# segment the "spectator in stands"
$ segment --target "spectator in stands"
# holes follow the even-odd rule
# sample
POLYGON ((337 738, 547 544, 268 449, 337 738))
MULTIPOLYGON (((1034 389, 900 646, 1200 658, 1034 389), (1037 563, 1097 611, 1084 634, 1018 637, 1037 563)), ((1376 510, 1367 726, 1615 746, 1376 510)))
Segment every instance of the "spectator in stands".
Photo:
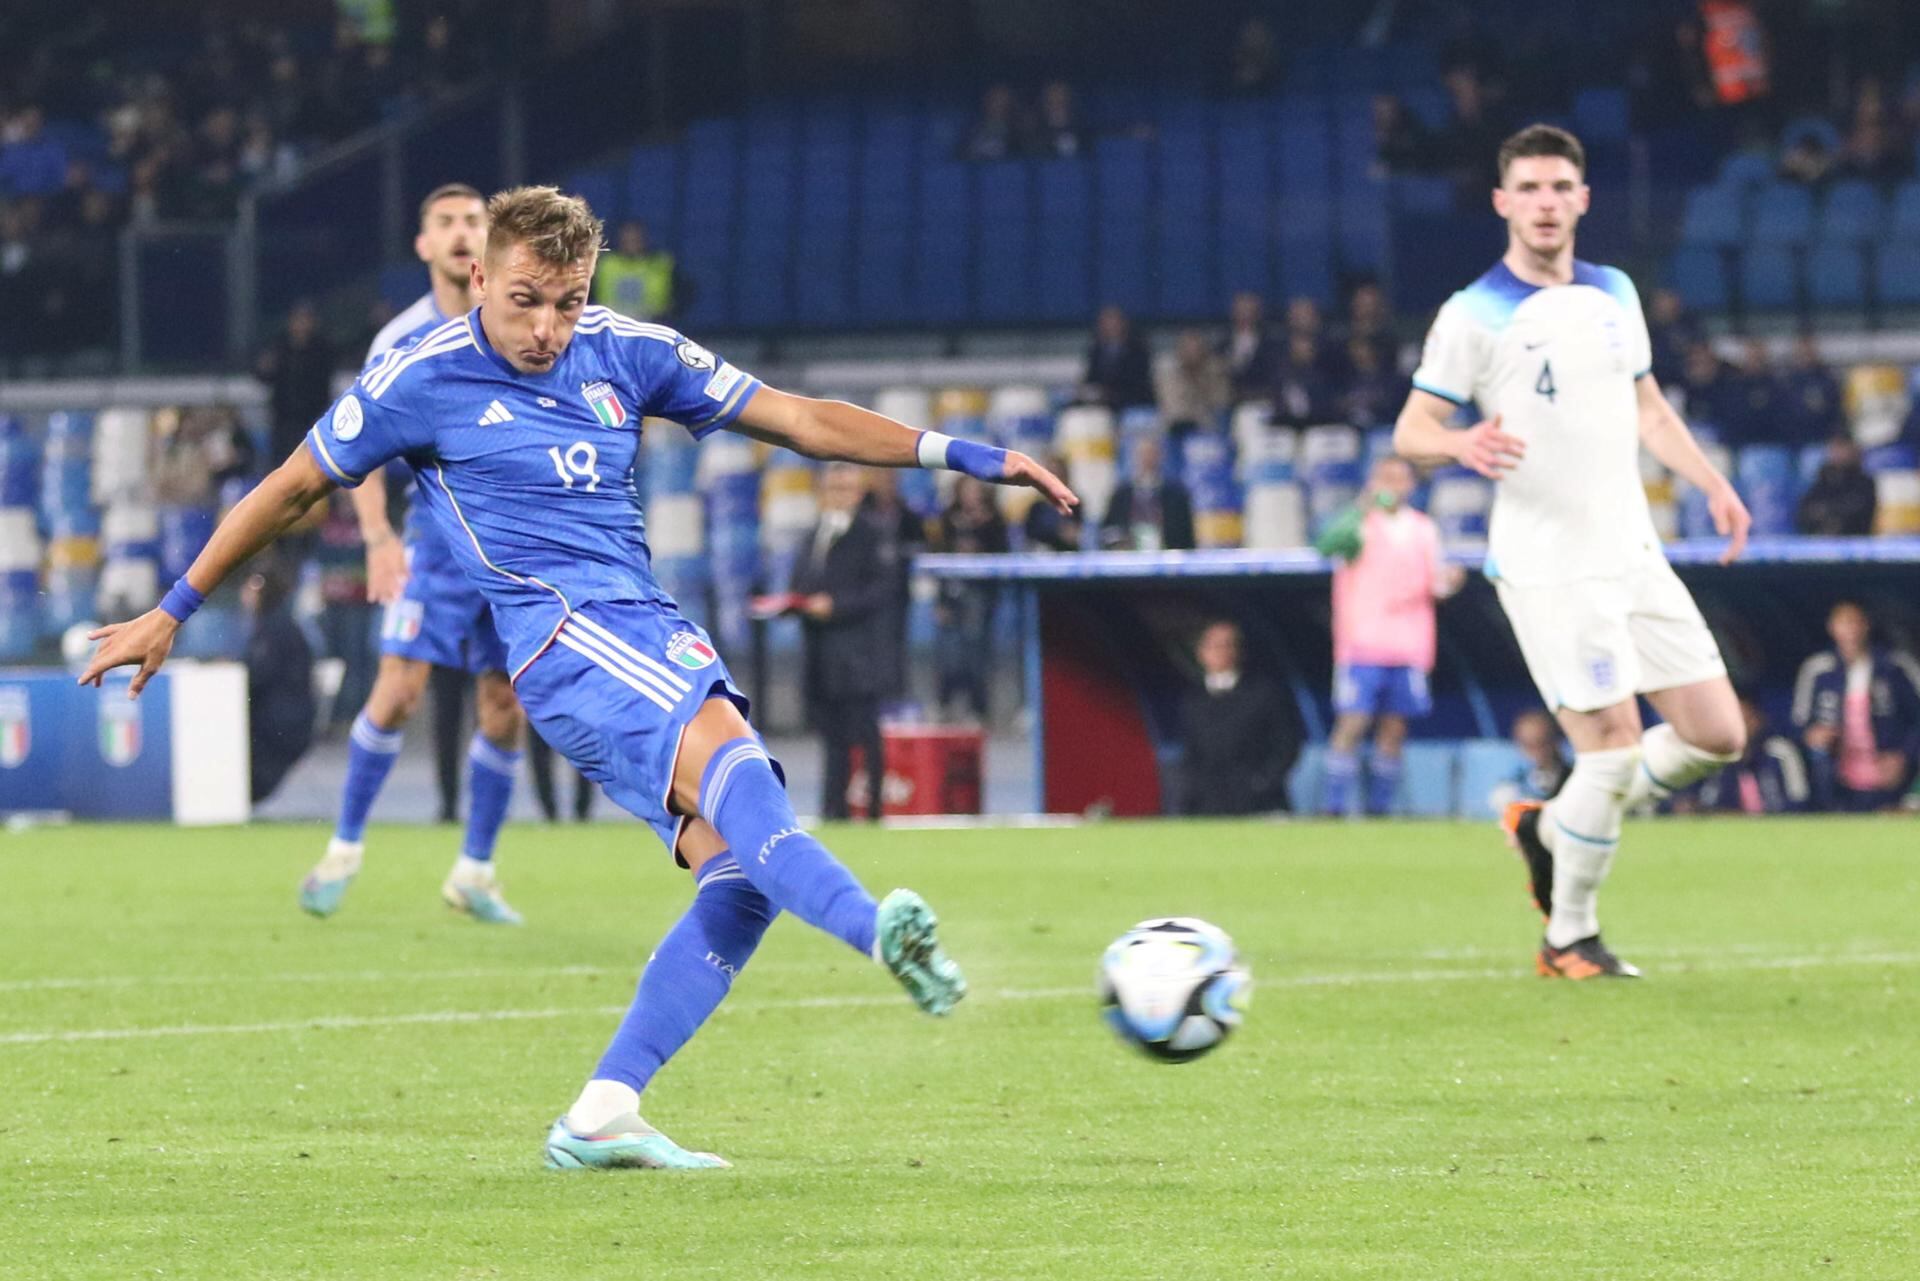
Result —
POLYGON ((1274 338, 1265 321, 1264 300, 1258 293, 1243 291, 1234 296, 1230 309, 1229 330, 1219 349, 1219 353, 1225 362, 1233 401, 1263 398, 1270 395, 1279 352, 1274 338))
POLYGON ((993 161, 1007 159, 1027 150, 1028 131, 1012 86, 998 82, 984 90, 979 114, 961 143, 960 158, 972 161, 993 161))
MULTIPOLYGON (((1026 549, 1060 552, 1076 552, 1083 548, 1084 525, 1081 508, 1077 507, 1070 513, 1063 515, 1049 503, 1035 501, 1029 505, 1023 526, 1026 549)), ((1058 453, 1047 457, 1046 466, 1057 475, 1068 475, 1067 460, 1058 453)))
POLYGON ((1377 94, 1371 99, 1377 169, 1384 173, 1415 173, 1427 171, 1435 160, 1434 140, 1424 127, 1411 115, 1400 98, 1391 94, 1377 94))
POLYGON ((1190 549, 1195 545, 1191 500, 1185 486, 1176 478, 1166 474, 1162 444, 1156 436, 1144 436, 1133 444, 1128 483, 1115 488, 1101 525, 1101 543, 1104 548, 1143 551, 1190 549))
POLYGON ((1463 198, 1477 198, 1483 203, 1495 177, 1490 165, 1507 130, 1493 118, 1487 88, 1478 69, 1470 63, 1459 63, 1445 70, 1442 79, 1452 105, 1452 120, 1436 141, 1437 161, 1453 179, 1463 198))
POLYGON ((1786 423, 1785 437, 1797 445, 1826 441, 1845 430, 1841 390, 1835 377, 1822 361, 1817 342, 1811 335, 1801 334, 1794 344, 1791 364, 1780 372, 1780 411, 1786 423))
POLYGON ((1083 400, 1104 404, 1117 411, 1138 406, 1152 406, 1155 402, 1148 348, 1120 307, 1111 304, 1101 308, 1097 316, 1095 335, 1087 355, 1087 366, 1081 393, 1083 400))
POLYGON ((65 180, 66 158, 64 148, 44 134, 45 114, 39 105, 30 103, 11 117, 0 135, 0 191, 17 196, 45 196, 57 192, 65 180))
POLYGON ((1088 134, 1081 121, 1074 92, 1066 81, 1055 79, 1044 85, 1041 92, 1038 119, 1033 132, 1033 154, 1041 158, 1074 158, 1084 153, 1088 145, 1088 134))
POLYGON ((1168 365, 1159 381, 1159 407, 1161 419, 1171 433, 1181 434, 1196 429, 1206 430, 1218 426, 1234 395, 1225 358, 1210 348, 1205 336, 1197 330, 1186 330, 1177 339, 1173 361, 1168 365))
POLYGON ((1777 173, 1784 180, 1807 186, 1820 186, 1834 173, 1838 158, 1828 146, 1826 139, 1815 130, 1802 130, 1790 136, 1777 167, 1777 173))
POLYGON ((1283 339, 1306 336, 1318 343, 1325 339, 1325 326, 1318 304, 1309 296, 1296 296, 1288 301, 1283 327, 1283 339))
POLYGON ((637 319, 669 324, 690 302, 687 282, 673 254, 652 244, 645 222, 633 218, 621 224, 615 251, 601 255, 596 268, 593 287, 596 302, 637 319))
POLYGON ((1743 363, 1732 376, 1730 389, 1725 395, 1724 417, 1718 421, 1726 444, 1788 443, 1790 419, 1766 341, 1750 337, 1743 347, 1743 363))
POLYGON ((1736 425, 1744 410, 1743 391, 1739 384, 1739 372, 1717 355, 1709 343, 1700 340, 1687 349, 1685 371, 1680 385, 1685 394, 1685 412, 1690 420, 1712 428, 1727 440, 1737 440, 1736 425))
POLYGON ((22 200, 0 205, 0 358, 20 354, 35 354, 43 348, 44 288, 46 274, 41 268, 33 236, 37 219, 37 203, 30 200, 22 200))
MULTIPOLYGON (((992 583, 941 579, 936 603, 938 687, 938 704, 944 712, 959 698, 976 719, 986 721, 990 708, 989 678, 992 668, 992 622, 998 594, 992 583)), ((960 476, 954 488, 952 500, 941 516, 934 550, 946 552, 1003 553, 1010 549, 1008 530, 987 485, 973 477, 960 476)))
POLYGON ((1274 681, 1242 669, 1242 639, 1238 626, 1220 620, 1207 625, 1194 645, 1200 683, 1185 694, 1181 708, 1182 753, 1176 812, 1188 815, 1240 815, 1291 810, 1286 779, 1298 755, 1300 741, 1294 714, 1274 681))
POLYGON ((1271 26, 1262 18, 1255 16, 1247 18, 1237 32, 1229 57, 1226 84, 1228 93, 1250 95, 1265 93, 1276 83, 1279 73, 1279 63, 1276 40, 1271 26))
POLYGON ((267 560, 244 584, 240 599, 251 624, 243 660, 248 674, 251 799, 256 804, 270 797, 309 746, 316 724, 316 702, 313 689, 313 652, 288 607, 292 579, 287 569, 269 553, 267 560))
POLYGON ((1560 732, 1552 717, 1540 709, 1531 709, 1516 716, 1511 726, 1511 741, 1523 759, 1508 777, 1496 785, 1489 797, 1489 803, 1496 813, 1502 812, 1509 803, 1522 800, 1543 801, 1552 799, 1564 784, 1572 769, 1563 750, 1560 732))
POLYGON ((317 310, 311 301, 301 300, 292 307, 284 331, 260 354, 255 364, 255 375, 268 385, 270 414, 269 453, 276 465, 299 447, 308 429, 332 400, 332 379, 340 363, 339 352, 320 330, 317 310))
POLYGON ((1383 359, 1380 345, 1359 336, 1347 340, 1345 383, 1339 391, 1338 402, 1342 418, 1351 425, 1365 429, 1392 423, 1407 395, 1407 382, 1390 363, 1383 359))
MULTIPOLYGON (((1362 281, 1354 286, 1349 296, 1347 317, 1343 335, 1344 343, 1349 347, 1356 342, 1364 343, 1374 352, 1374 360, 1370 366, 1396 374, 1398 370, 1398 344, 1394 336, 1392 314, 1383 289, 1376 281, 1362 281)), ((1350 359, 1346 363, 1348 371, 1356 370, 1358 365, 1350 359)))
POLYGON ((899 609, 894 569, 883 561, 883 542, 878 526, 858 516, 864 488, 860 467, 834 463, 821 472, 818 490, 819 521, 794 571, 792 591, 805 600, 800 609, 806 632, 805 687, 811 720, 822 735, 824 752, 822 815, 829 819, 849 818, 853 748, 862 750, 866 767, 868 819, 878 822, 882 808, 883 757, 879 723, 880 704, 901 661, 888 652, 902 634, 893 616, 899 609))
POLYGON ((1741 696, 1740 703, 1746 727, 1746 750, 1742 758, 1701 783, 1692 797, 1676 796, 1675 808, 1765 814, 1796 812, 1807 809, 1811 794, 1806 764, 1796 743, 1782 734, 1769 734, 1765 714, 1749 694, 1741 696))
POLYGON ((879 541, 879 560, 890 576, 892 595, 887 614, 895 629, 891 656, 895 663, 888 673, 882 696, 887 700, 901 700, 907 695, 907 629, 911 592, 912 559, 927 547, 927 523, 901 499, 896 468, 868 468, 863 471, 864 491, 857 514, 874 529, 879 541))
POLYGON ((1464 571, 1443 561, 1438 530, 1430 518, 1407 504, 1417 481, 1410 462, 1390 454, 1374 462, 1364 500, 1326 527, 1315 548, 1335 562, 1332 599, 1336 722, 1329 740, 1322 808, 1329 814, 1352 814, 1361 770, 1359 748, 1372 731, 1373 748, 1364 800, 1366 814, 1388 813, 1397 793, 1409 720, 1427 715, 1432 708, 1427 681, 1435 660, 1437 601, 1455 593, 1464 582, 1464 571))
POLYGON ((1304 330, 1290 330, 1276 370, 1271 392, 1273 424, 1298 428, 1327 421, 1338 411, 1338 398, 1316 335, 1304 330))
POLYGON ((1843 143, 1841 165, 1848 174, 1877 182, 1896 182, 1910 170, 1911 152, 1904 142, 1887 101, 1884 87, 1878 78, 1868 77, 1861 82, 1855 98, 1852 120, 1843 143))
POLYGON ((1680 387, 1685 379, 1688 352, 1694 345, 1704 343, 1705 334, 1697 319, 1689 312, 1677 291, 1662 287, 1652 293, 1648 314, 1653 374, 1662 387, 1680 387))
POLYGON ((1920 754, 1920 668, 1909 655, 1870 644, 1870 623, 1864 610, 1854 602, 1842 601, 1829 613, 1828 628, 1834 647, 1809 657, 1798 672, 1793 705, 1793 721, 1806 748, 1817 808, 1856 812, 1893 808, 1912 781, 1920 754))
POLYGON ((1802 534, 1829 536, 1862 536, 1872 533, 1877 504, 1875 481, 1864 471, 1860 446, 1849 436, 1840 433, 1829 440, 1824 460, 1815 478, 1798 505, 1796 526, 1802 534))

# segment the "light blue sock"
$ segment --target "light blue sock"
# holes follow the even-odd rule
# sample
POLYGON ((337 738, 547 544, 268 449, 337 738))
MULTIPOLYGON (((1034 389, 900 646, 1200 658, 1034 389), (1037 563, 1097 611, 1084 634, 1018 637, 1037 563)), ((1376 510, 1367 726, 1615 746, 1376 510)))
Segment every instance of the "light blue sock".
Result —
POLYGON ((642 973, 635 999, 593 1075, 594 1079, 620 1081, 642 1092, 658 1069, 687 1042, 727 994, 732 982, 752 955, 778 910, 750 883, 732 856, 723 853, 701 867, 695 897, 683 916, 664 937, 642 973))
POLYGON ((1366 812, 1370 815, 1384 815, 1392 812, 1403 771, 1403 758, 1398 755, 1391 756, 1375 751, 1371 756, 1368 767, 1368 780, 1366 796, 1366 812))
POLYGON ((1346 815, 1352 812, 1356 782, 1359 770, 1358 754, 1329 749, 1325 757, 1322 803, 1322 812, 1331 815, 1346 815))
POLYGON ((477 732, 470 744, 468 781, 470 800, 463 850, 465 857, 482 862, 491 860, 499 831, 508 813, 521 752, 504 750, 493 745, 477 732))
POLYGON ((364 710, 354 720, 350 733, 348 768, 335 835, 340 841, 357 842, 362 841, 368 816, 401 748, 403 734, 400 729, 382 730, 371 721, 364 710))
POLYGON ((852 874, 814 838, 800 829, 790 802, 761 744, 753 738, 738 738, 723 744, 712 756, 702 777, 699 809, 732 851, 749 880, 776 906, 837 937, 864 955, 872 956, 877 903, 852 874))

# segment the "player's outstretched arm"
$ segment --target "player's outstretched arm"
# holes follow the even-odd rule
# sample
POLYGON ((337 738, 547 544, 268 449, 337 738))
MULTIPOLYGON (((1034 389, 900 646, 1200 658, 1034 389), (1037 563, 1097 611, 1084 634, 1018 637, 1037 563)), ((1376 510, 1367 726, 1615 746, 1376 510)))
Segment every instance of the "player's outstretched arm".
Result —
POLYGON ((368 474, 359 486, 349 491, 363 541, 366 546, 368 598, 372 603, 386 605, 398 598, 408 576, 405 549, 389 521, 387 495, 383 469, 376 468, 368 474))
POLYGON ((1462 430, 1447 425, 1457 407, 1452 401, 1417 388, 1412 391, 1394 427, 1393 444, 1396 453, 1418 464, 1429 466, 1454 461, 1496 481, 1521 460, 1525 452, 1524 441, 1503 431, 1500 414, 1462 430))
POLYGON ((1722 564, 1730 563, 1744 552, 1752 520, 1733 484, 1706 458, 1685 423, 1665 398, 1652 374, 1643 375, 1636 382, 1640 441, 1658 461, 1706 494, 1716 531, 1730 540, 1719 559, 1722 564))
POLYGON ((189 569, 158 606, 129 622, 107 625, 92 632, 89 637, 100 643, 78 683, 99 685, 106 671, 125 665, 139 665, 128 692, 136 698, 167 657, 182 622, 231 572, 294 525, 312 507, 336 487, 321 471, 304 445, 231 510, 189 569))
POLYGON ((747 435, 817 459, 897 467, 949 468, 995 483, 1027 486, 1038 490, 1062 514, 1070 513, 1080 500, 1062 480, 1023 453, 921 431, 890 418, 847 403, 798 396, 763 386, 756 390, 732 426, 747 435))

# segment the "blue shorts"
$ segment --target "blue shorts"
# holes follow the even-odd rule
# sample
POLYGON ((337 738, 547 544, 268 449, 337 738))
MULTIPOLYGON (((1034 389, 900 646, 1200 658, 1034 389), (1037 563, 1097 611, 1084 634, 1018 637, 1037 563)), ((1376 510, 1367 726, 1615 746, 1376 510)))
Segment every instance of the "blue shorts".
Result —
POLYGON ((593 602, 571 613, 550 643, 521 669, 514 686, 527 717, 543 739, 624 808, 649 823, 675 858, 682 819, 667 809, 674 768, 684 730, 710 697, 729 697, 745 716, 750 702, 735 684, 705 631, 669 606, 656 602, 593 602))
POLYGON ((1432 706, 1426 671, 1408 666, 1389 666, 1365 664, 1336 665, 1334 683, 1334 709, 1337 714, 1394 715, 1409 718, 1424 717, 1431 712, 1432 706))
POLYGON ((417 545, 410 541, 406 547, 409 574, 400 597, 387 606, 382 619, 380 653, 474 673, 507 670, 507 655, 486 600, 463 571, 450 561, 424 560, 416 556, 417 545))

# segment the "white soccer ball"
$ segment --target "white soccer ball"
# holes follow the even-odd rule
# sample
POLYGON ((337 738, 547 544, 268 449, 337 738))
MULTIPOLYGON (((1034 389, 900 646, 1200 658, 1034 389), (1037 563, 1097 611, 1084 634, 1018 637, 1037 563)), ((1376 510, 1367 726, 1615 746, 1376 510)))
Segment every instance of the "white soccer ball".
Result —
POLYGON ((1121 1040, 1158 1060, 1179 1063, 1197 1058, 1221 1043, 1242 1020, 1252 989, 1251 974, 1240 962, 1231 938, 1217 927, 1196 918, 1178 917, 1143 920, 1108 947, 1101 961, 1098 984, 1105 1019, 1121 1040))

